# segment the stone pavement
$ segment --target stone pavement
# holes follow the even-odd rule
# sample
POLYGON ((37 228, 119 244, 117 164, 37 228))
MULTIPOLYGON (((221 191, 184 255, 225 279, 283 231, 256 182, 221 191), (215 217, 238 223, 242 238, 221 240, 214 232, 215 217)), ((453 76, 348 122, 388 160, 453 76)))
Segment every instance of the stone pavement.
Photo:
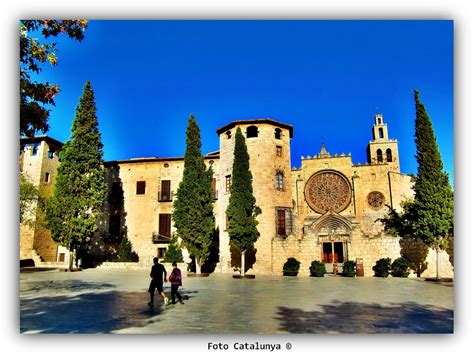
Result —
MULTIPOLYGON (((257 275, 256 279, 232 279, 231 274, 211 274, 209 278, 183 278, 184 286, 179 290, 185 299, 184 305, 178 304, 165 307, 159 296, 155 294, 155 307, 147 307, 149 278, 148 270, 109 270, 89 269, 81 272, 65 273, 57 270, 29 273, 20 273, 20 333, 134 333, 138 334, 175 333, 211 333, 216 334, 237 333, 260 334, 319 333, 453 333, 454 288, 452 284, 439 284, 422 281, 418 279, 381 278, 348 278, 328 276, 324 278, 263 276, 257 275)), ((164 291, 171 292, 168 282, 164 291)))

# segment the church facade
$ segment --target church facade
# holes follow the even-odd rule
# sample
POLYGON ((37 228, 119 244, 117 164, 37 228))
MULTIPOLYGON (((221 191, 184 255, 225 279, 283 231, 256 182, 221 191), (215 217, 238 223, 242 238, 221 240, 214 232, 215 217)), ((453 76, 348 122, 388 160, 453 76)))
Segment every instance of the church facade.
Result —
MULTIPOLYGON (((214 209, 216 227, 211 258, 212 270, 218 272, 233 272, 240 266, 240 259, 235 257, 229 246, 226 211, 229 201, 233 161, 234 139, 237 128, 241 129, 246 139, 253 179, 253 189, 257 204, 263 211, 258 217, 260 236, 247 262, 254 273, 281 275, 284 262, 292 256, 301 262, 299 275, 308 276, 311 262, 317 260, 324 262, 329 273, 336 268, 341 272, 343 263, 348 260, 355 260, 365 276, 373 276, 372 267, 378 259, 388 257, 394 260, 408 250, 424 249, 418 241, 407 242, 385 232, 379 219, 386 215, 390 207, 399 209, 402 202, 413 197, 411 177, 400 172, 398 141, 389 138, 388 127, 381 114, 376 114, 372 128, 373 138, 367 145, 367 163, 354 164, 350 154, 330 154, 323 145, 318 155, 302 157, 300 168, 291 168, 291 141, 294 131, 294 126, 268 118, 233 121, 217 130, 220 144, 219 150, 205 155, 205 165, 213 167, 214 175, 213 184, 215 200, 214 209)), ((172 213, 173 200, 183 174, 184 157, 169 158, 142 158, 105 162, 109 198, 100 222, 97 243, 104 247, 104 240, 127 236, 139 258, 139 264, 147 268, 155 256, 163 258, 174 231, 172 213)), ((422 276, 432 276, 435 271, 435 253, 428 250, 422 276)), ((452 266, 446 253, 442 257, 442 276, 452 277, 452 266)))

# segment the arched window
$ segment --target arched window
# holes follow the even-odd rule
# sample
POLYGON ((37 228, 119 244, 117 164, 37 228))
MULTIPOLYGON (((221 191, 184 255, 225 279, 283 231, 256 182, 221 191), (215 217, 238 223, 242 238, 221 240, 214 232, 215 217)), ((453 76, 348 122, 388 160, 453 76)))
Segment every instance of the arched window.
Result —
POLYGON ((277 128, 275 130, 275 139, 281 139, 281 131, 282 133, 281 129, 277 128))
POLYGON ((386 154, 387 162, 392 162, 392 152, 390 148, 389 148, 386 150, 386 154))
POLYGON ((383 129, 384 128, 379 128, 378 130, 379 134, 379 138, 384 138, 383 129))
POLYGON ((227 139, 231 139, 231 131, 227 131, 225 134, 227 135, 227 139))
POLYGON ((380 123, 381 125, 381 118, 378 118, 377 120, 379 125, 380 123))
POLYGON ((379 149, 376 151, 377 155, 377 162, 383 162, 382 150, 380 149, 379 149))
POLYGON ((258 136, 258 128, 255 126, 248 126, 246 130, 246 134, 247 138, 259 137, 258 136))
POLYGON ((284 187, 283 180, 283 172, 279 171, 277 171, 276 176, 276 189, 280 191, 283 191, 284 187))

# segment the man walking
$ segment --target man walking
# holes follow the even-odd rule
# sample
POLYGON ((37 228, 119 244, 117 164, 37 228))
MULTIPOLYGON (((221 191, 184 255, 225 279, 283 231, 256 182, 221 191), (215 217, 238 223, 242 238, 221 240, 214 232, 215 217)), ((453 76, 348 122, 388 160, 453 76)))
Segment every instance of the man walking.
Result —
POLYGON ((162 264, 159 264, 157 257, 154 257, 153 260, 154 265, 152 266, 150 276, 152 279, 149 288, 148 292, 150 293, 150 302, 148 303, 149 307, 154 305, 154 293, 156 288, 163 299, 165 306, 168 305, 169 301, 168 297, 166 295, 163 290, 163 280, 167 283, 167 274, 166 270, 162 264))

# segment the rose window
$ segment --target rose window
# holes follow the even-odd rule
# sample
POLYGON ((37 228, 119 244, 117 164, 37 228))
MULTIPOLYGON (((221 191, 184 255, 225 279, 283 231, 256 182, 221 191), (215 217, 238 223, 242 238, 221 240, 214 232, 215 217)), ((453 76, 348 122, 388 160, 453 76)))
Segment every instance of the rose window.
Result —
POLYGON ((336 171, 326 170, 315 174, 307 181, 305 188, 305 198, 309 206, 315 211, 322 214, 328 211, 339 212, 347 208, 351 200, 351 186, 347 178, 343 174, 336 171))
POLYGON ((369 193, 367 199, 368 203, 372 208, 376 210, 380 209, 384 206, 385 202, 385 200, 384 196, 381 192, 375 191, 373 191, 369 193))

